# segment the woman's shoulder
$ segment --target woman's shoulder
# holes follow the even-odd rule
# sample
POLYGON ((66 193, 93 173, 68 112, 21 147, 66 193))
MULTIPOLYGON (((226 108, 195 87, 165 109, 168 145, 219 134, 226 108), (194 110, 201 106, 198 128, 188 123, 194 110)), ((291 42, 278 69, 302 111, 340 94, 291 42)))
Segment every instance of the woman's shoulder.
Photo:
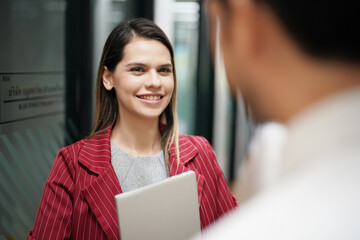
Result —
POLYGON ((58 154, 65 155, 69 155, 67 154, 73 155, 77 155, 77 154, 82 148, 86 141, 86 138, 85 138, 65 146, 60 149, 58 154))
POLYGON ((195 147, 204 149, 204 148, 208 149, 208 148, 212 149, 211 145, 209 142, 205 137, 193 135, 180 134, 179 137, 179 147, 181 148, 182 145, 187 145, 185 144, 190 143, 194 145, 195 147))
POLYGON ((66 146, 59 150, 62 151, 66 151, 74 153, 80 152, 83 148, 100 148, 102 147, 110 144, 110 136, 108 132, 104 131, 88 137, 84 138, 66 146))
POLYGON ((214 164, 216 161, 216 155, 214 151, 214 150, 209 142, 206 138, 201 136, 187 135, 180 135, 179 138, 179 148, 180 156, 182 155, 189 156, 189 153, 193 153, 194 156, 193 161, 199 163, 199 161, 203 164, 207 165, 208 164, 214 164))

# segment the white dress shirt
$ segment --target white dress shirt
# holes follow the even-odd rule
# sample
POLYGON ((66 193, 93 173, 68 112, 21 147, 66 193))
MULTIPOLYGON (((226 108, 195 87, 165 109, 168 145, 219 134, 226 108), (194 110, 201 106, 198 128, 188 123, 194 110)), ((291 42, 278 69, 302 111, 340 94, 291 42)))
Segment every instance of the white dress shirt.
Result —
POLYGON ((283 157, 283 166, 279 177, 280 181, 274 186, 266 191, 262 192, 238 210, 208 229, 199 239, 275 239, 279 240, 314 239, 336 240, 341 239, 360 239, 360 87, 334 95, 312 106, 291 120, 287 126, 288 134, 283 157))

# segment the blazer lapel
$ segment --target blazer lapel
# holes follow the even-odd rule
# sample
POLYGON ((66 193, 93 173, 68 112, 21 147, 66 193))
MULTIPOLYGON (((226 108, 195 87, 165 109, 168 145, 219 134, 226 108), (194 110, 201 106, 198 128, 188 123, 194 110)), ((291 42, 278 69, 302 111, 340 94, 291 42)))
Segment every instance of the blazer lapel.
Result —
POLYGON ((199 204, 200 204, 202 196, 204 180, 204 176, 197 171, 196 169, 190 168, 187 166, 189 162, 191 162, 196 156, 199 152, 198 148, 185 136, 180 136, 179 139, 179 146, 180 156, 179 163, 177 162, 175 149, 174 145, 171 146, 169 150, 169 162, 170 176, 172 176, 183 173, 184 172, 190 171, 190 170, 195 172, 197 181, 198 198, 199 204))
POLYGON ((110 140, 111 128, 108 128, 106 131, 91 138, 85 143, 83 149, 79 154, 79 162, 82 164, 98 176, 89 184, 82 189, 82 193, 103 229, 109 239, 119 239, 118 225, 116 211, 115 201, 114 196, 122 192, 121 188, 111 163, 111 157, 110 140))

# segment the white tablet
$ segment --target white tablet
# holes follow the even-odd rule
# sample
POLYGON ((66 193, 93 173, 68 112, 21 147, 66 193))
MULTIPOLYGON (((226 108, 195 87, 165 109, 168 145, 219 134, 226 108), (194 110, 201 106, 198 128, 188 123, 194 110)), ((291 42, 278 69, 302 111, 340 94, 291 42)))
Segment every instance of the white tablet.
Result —
POLYGON ((115 196, 120 236, 122 240, 141 240, 145 239, 168 240, 185 240, 200 232, 200 223, 198 199, 196 176, 192 170, 181 174, 170 177, 160 182, 127 192, 115 196))

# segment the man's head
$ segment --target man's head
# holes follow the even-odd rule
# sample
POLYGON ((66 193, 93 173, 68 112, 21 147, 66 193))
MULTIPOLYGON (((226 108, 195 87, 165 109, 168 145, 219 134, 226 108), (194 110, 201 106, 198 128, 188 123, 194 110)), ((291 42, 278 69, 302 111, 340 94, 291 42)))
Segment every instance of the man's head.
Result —
POLYGON ((216 17, 220 22, 221 44, 230 85, 241 90, 244 96, 248 100, 256 115, 261 119, 278 119, 286 121, 288 117, 312 102, 325 95, 325 89, 321 94, 318 89, 327 88, 329 93, 338 88, 345 87, 345 83, 337 82, 332 89, 328 86, 336 82, 329 79, 327 85, 325 79, 335 76, 334 72, 345 72, 344 67, 359 68, 360 58, 360 35, 358 29, 360 6, 360 2, 347 0, 341 2, 332 0, 325 1, 313 0, 292 1, 286 0, 208 0, 208 10, 211 22, 216 22, 216 17), (293 113, 279 113, 283 110, 293 113))

